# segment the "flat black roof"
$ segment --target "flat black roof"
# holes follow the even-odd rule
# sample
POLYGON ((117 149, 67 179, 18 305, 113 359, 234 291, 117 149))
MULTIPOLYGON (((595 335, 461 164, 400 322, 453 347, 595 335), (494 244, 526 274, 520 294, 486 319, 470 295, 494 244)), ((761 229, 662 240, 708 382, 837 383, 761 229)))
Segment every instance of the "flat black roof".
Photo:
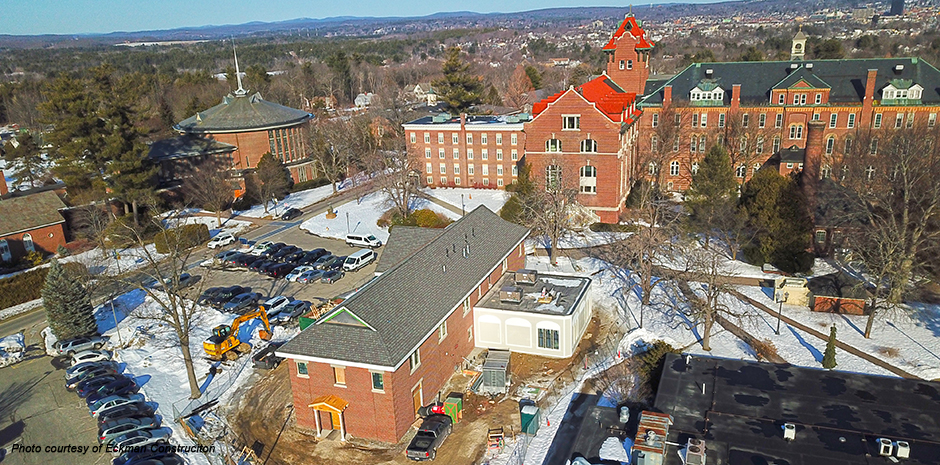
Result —
MULTIPOLYGON (((886 464, 886 458, 880 457, 875 442, 879 437, 910 442, 910 458, 900 462, 915 465, 937 465, 940 458, 940 383, 823 370, 791 366, 694 356, 688 365, 685 356, 669 355, 655 400, 655 409, 673 416, 674 422, 669 431, 669 442, 684 443, 691 435, 706 441, 707 464, 752 465, 819 465, 886 464), (782 426, 787 422, 796 424, 796 438, 789 442, 783 439, 782 426)), ((681 463, 674 446, 669 446, 664 465, 677 465, 681 463)))

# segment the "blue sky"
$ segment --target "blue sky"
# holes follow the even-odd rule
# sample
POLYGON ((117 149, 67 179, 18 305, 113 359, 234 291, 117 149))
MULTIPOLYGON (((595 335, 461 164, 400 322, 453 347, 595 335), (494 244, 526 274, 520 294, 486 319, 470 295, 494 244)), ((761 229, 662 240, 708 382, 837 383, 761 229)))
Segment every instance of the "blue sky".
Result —
MULTIPOLYGON (((134 31, 210 25, 239 24, 254 21, 270 22, 304 17, 319 18, 338 16, 421 16, 444 11, 508 12, 557 7, 598 6, 614 6, 625 7, 629 4, 600 0, 479 0, 471 3, 451 2, 445 4, 423 0, 374 1, 282 0, 148 0, 4 0, 0 5, 0 34, 30 35, 35 34, 68 34, 105 33, 117 31, 134 31)), ((653 3, 705 3, 710 0, 654 0, 653 3)))

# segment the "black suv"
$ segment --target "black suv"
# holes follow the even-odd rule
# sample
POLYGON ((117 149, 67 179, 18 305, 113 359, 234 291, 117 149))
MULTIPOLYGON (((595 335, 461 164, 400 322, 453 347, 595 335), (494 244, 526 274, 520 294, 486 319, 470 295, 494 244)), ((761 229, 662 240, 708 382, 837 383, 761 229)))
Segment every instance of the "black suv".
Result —
POLYGON ((212 299, 208 301, 209 305, 217 307, 220 307, 236 296, 250 291, 252 289, 241 286, 232 286, 223 289, 214 295, 212 299))
POLYGON ((273 278, 277 279, 285 277, 298 266, 293 264, 288 263, 284 263, 270 268, 265 274, 273 278))
POLYGON ((270 257, 273 260, 284 262, 284 258, 298 251, 303 251, 299 247, 293 246, 289 246, 282 248, 277 252, 270 257))
POLYGON ((262 258, 254 255, 248 254, 244 254, 244 256, 238 257, 235 262, 236 265, 247 268, 256 261, 261 260, 262 258))
POLYGON ((269 259, 266 259, 262 257, 258 257, 260 258, 251 263, 248 267, 249 270, 252 271, 260 272, 262 267, 270 263, 276 263, 269 259))
POLYGON ((303 257, 296 263, 299 265, 309 265, 313 263, 322 256, 331 254, 330 252, 322 248, 318 248, 305 253, 303 257))
POLYGON ((281 249, 287 246, 285 243, 278 242, 280 243, 275 243, 268 247, 260 256, 264 258, 269 258, 276 253, 281 249))
POLYGON ((300 216, 304 213, 302 211, 296 208, 290 208, 282 214, 280 218, 282 220, 290 220, 300 216))

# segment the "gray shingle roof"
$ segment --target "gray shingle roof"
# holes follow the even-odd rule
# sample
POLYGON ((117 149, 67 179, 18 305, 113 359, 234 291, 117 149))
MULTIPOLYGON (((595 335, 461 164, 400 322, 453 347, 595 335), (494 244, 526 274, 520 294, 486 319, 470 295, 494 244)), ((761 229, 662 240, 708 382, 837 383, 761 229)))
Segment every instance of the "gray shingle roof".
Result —
POLYGON ((368 326, 322 322, 310 326, 278 350, 278 354, 289 358, 296 356, 395 368, 408 359, 413 350, 429 336, 448 315, 496 266, 522 242, 529 232, 527 228, 505 221, 484 206, 480 206, 447 228, 433 240, 393 267, 343 303, 334 312, 349 311, 368 326), (469 254, 465 258, 463 249, 469 243, 469 254))
POLYGON ((171 138, 156 141, 151 145, 148 153, 148 157, 153 160, 163 160, 196 157, 219 154, 229 153, 234 151, 238 148, 231 144, 226 143, 207 138, 187 134, 171 138))
POLYGON ((54 191, 45 191, 21 197, 14 197, 0 201, 0 236, 23 232, 43 226, 59 223, 66 221, 58 211, 67 207, 54 191))
POLYGON ((407 226, 396 226, 392 228, 384 250, 377 263, 375 273, 383 273, 388 270, 444 232, 444 230, 439 228, 427 228, 407 226))
POLYGON ((663 103, 663 86, 671 84, 673 100, 688 100, 690 90, 707 77, 715 78, 721 87, 729 91, 725 93, 725 104, 729 104, 731 96, 730 90, 734 84, 741 84, 741 104, 765 104, 769 102, 771 90, 791 74, 811 71, 812 76, 831 86, 829 102, 862 104, 868 69, 877 69, 876 92, 875 99, 881 99, 881 90, 893 79, 909 79, 924 87, 922 102, 926 104, 940 104, 940 71, 925 61, 915 57, 903 58, 887 58, 828 60, 749 62, 709 63, 697 63, 691 65, 670 80, 651 92, 640 102, 640 106, 657 106, 663 103), (706 69, 714 70, 711 76, 706 76, 706 69), (895 71, 896 65, 903 65, 903 70, 895 71), (804 68, 808 64, 812 64, 812 70, 804 68), (798 69, 791 69, 791 65, 797 65, 798 69))
POLYGON ((229 94, 224 98, 222 103, 190 117, 177 124, 176 129, 189 134, 236 132, 247 130, 260 130, 286 127, 301 123, 314 117, 309 113, 264 100, 258 92, 250 96, 246 94, 229 94))

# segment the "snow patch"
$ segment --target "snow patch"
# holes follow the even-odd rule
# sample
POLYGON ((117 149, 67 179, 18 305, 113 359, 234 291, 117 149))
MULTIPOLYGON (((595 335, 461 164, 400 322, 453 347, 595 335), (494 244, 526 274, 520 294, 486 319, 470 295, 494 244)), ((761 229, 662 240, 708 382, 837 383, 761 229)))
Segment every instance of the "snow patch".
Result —
MULTIPOLYGON (((296 208, 301 209, 318 202, 333 195, 333 189, 332 184, 302 191, 291 193, 284 199, 274 204, 269 203, 268 208, 268 212, 266 213, 263 205, 256 205, 247 210, 233 212, 235 215, 256 218, 261 218, 271 216, 275 217, 281 214, 289 208, 296 208)), ((339 191, 344 186, 338 186, 339 191)))

